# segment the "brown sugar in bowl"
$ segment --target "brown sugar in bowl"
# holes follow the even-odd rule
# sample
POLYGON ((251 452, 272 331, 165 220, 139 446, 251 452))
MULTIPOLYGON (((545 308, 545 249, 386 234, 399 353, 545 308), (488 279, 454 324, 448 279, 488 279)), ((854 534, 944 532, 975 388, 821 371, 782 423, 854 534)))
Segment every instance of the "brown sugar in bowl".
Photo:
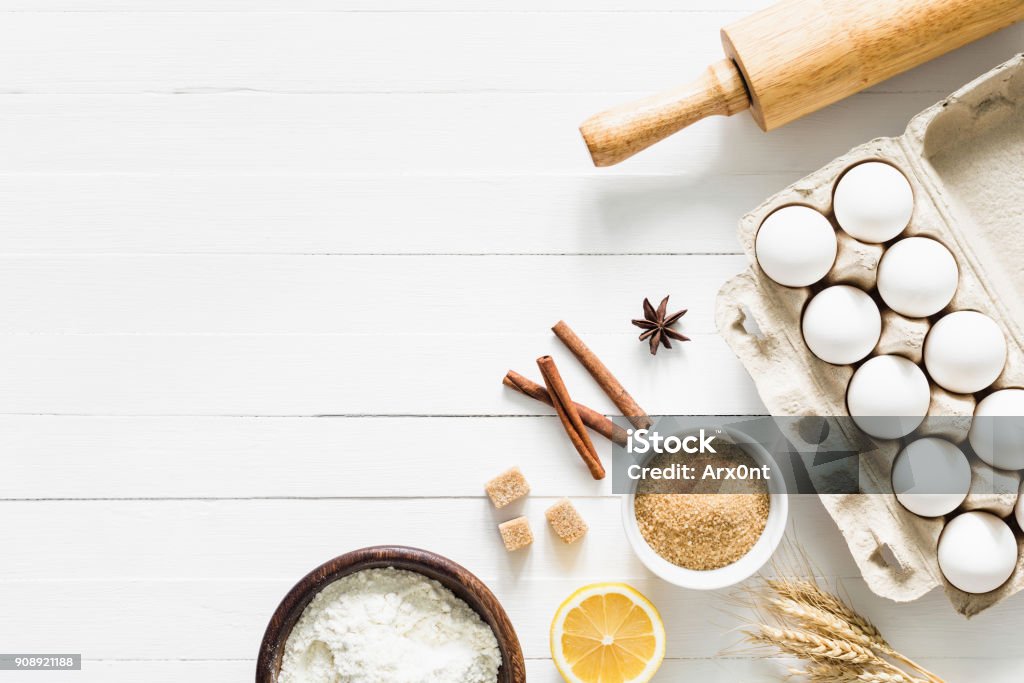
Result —
POLYGON ((353 551, 330 560, 311 571, 296 584, 283 599, 271 618, 264 635, 257 660, 255 683, 276 683, 284 652, 284 646, 294 626, 307 606, 317 594, 333 582, 361 570, 388 567, 415 572, 437 581, 470 606, 492 630, 497 640, 502 659, 497 678, 497 683, 525 683, 526 679, 524 658, 518 638, 505 610, 495 596, 482 581, 462 566, 438 554, 425 550, 401 546, 374 546, 353 551))

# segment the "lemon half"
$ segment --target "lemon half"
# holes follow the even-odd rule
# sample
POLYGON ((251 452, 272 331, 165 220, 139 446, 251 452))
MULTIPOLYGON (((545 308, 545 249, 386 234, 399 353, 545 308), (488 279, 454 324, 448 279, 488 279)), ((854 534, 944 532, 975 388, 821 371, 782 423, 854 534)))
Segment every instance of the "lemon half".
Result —
POLYGON ((650 601, 629 585, 618 583, 600 583, 584 586, 571 595, 559 607, 551 624, 550 639, 552 657, 563 678, 569 683, 645 683, 651 679, 663 662, 665 651, 665 628, 658 611, 650 601))

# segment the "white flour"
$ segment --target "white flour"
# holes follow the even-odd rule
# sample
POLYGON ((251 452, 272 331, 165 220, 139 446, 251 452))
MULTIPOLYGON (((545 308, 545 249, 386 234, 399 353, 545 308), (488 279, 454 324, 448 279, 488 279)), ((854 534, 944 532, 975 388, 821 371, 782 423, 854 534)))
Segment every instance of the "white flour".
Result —
POLYGON ((322 590, 305 609, 288 637, 277 683, 495 683, 502 658, 492 629, 468 605, 439 583, 415 572, 385 568, 364 570, 335 581, 322 590))

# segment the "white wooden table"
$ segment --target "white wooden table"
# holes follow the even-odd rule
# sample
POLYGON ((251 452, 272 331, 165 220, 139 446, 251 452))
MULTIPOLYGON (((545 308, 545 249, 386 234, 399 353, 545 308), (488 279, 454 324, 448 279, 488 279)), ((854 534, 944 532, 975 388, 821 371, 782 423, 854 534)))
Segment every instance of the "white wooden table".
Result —
MULTIPOLYGON (((448 555, 487 580, 505 604, 521 637, 531 681, 555 682, 545 634, 554 608, 573 588, 596 579, 629 581, 657 602, 669 628, 668 657, 659 681, 777 681, 778 668, 741 655, 715 656, 735 641, 721 595, 678 591, 648 575, 626 546, 609 482, 591 482, 549 411, 501 387, 508 367, 537 378, 534 358, 553 352, 578 399, 610 413, 611 405, 547 330, 560 317, 574 325, 651 413, 751 413, 763 409, 745 372, 713 330, 713 299, 722 281, 745 265, 735 238, 736 219, 766 196, 871 136, 898 134, 911 115, 1023 47, 1024 30, 1013 28, 765 137, 747 116, 709 121, 618 168, 592 169, 575 127, 586 115, 644 92, 682 82, 720 54, 716 29, 766 0, 177 0, 3 0, 0 4, 0 632, 2 652, 82 652, 86 661, 81 674, 0 674, 0 681, 249 681, 265 621, 285 592, 306 570, 346 550, 377 543, 411 543, 448 555), (534 487, 526 506, 538 538, 528 552, 506 555, 494 526, 503 519, 481 495, 484 480, 518 462, 534 487), (629 324, 644 298, 669 294, 674 306, 691 308, 683 326, 694 342, 651 359, 629 324), (562 548, 543 524, 542 510, 559 495, 572 495, 593 529, 581 547, 562 548)), ((1022 602, 1014 599, 967 623, 937 593, 906 606, 869 596, 837 531, 815 498, 794 500, 795 532, 827 574, 837 577, 899 647, 957 681, 1018 681, 1022 602)))

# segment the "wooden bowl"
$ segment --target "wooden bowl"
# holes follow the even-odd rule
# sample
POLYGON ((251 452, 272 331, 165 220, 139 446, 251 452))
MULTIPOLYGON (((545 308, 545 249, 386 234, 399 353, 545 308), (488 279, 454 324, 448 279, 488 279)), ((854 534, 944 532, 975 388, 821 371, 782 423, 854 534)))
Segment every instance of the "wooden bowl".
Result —
POLYGON ((356 550, 335 558, 321 565, 302 578, 286 595, 272 616, 265 632, 257 661, 256 683, 276 683, 288 636, 304 610, 314 597, 329 584, 343 577, 364 569, 389 567, 416 572, 437 581, 469 605, 490 626, 496 637, 502 658, 502 664, 498 672, 497 683, 525 683, 526 677, 524 659, 518 638, 505 611, 495 596, 476 576, 460 565, 444 557, 426 550, 400 546, 375 546, 356 550))

